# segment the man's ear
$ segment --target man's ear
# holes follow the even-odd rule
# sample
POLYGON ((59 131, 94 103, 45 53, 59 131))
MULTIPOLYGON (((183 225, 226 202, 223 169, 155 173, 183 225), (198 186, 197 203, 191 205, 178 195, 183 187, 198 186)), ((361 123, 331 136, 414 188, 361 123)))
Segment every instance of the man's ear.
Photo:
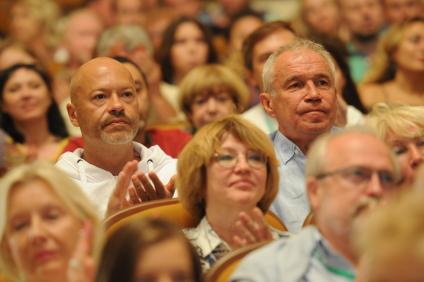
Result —
POLYGON ((316 210, 319 207, 320 201, 321 196, 320 195, 321 192, 319 182, 316 177, 310 176, 309 176, 306 181, 306 185, 307 193, 309 201, 311 208, 312 211, 316 210))
POLYGON ((267 113, 269 115, 272 117, 276 117, 273 105, 273 99, 270 93, 260 93, 259 98, 262 105, 264 109, 267 113))
POLYGON ((78 119, 77 117, 77 113, 75 109, 75 107, 72 103, 68 103, 67 106, 67 110, 69 118, 73 126, 78 127, 79 127, 78 119))

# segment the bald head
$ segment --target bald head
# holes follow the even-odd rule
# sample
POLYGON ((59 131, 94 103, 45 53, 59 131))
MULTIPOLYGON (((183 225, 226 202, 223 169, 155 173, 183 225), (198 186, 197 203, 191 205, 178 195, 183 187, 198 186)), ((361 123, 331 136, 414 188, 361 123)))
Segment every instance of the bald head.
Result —
POLYGON ((123 64, 113 59, 106 57, 99 57, 91 60, 81 66, 77 71, 72 78, 70 83, 70 87, 71 103, 75 105, 77 104, 79 96, 87 92, 92 85, 94 81, 101 77, 107 76, 111 76, 114 74, 123 72, 124 77, 126 75, 129 81, 134 85, 134 82, 130 73, 123 64))

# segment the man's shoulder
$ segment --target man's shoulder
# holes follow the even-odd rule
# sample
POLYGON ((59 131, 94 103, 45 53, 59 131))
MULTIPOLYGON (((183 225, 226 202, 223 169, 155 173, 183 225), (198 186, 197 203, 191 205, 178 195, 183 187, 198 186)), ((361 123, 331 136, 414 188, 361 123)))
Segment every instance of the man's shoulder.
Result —
MULTIPOLYGON (((249 254, 241 263, 232 277, 231 281, 273 281, 282 277, 292 277, 301 275, 307 268, 310 262, 311 252, 316 244, 316 230, 313 226, 304 229, 299 233, 289 238, 285 238, 277 240, 249 254), (274 259, 270 260, 271 256, 274 259)), ((293 281, 289 279, 283 281, 293 281)))

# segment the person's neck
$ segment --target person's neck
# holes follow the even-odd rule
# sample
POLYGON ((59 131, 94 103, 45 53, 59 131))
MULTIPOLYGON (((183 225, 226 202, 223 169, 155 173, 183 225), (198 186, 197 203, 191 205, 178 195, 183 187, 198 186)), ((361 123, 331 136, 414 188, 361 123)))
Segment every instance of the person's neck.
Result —
POLYGON ((54 136, 49 132, 47 120, 46 118, 42 118, 29 122, 21 123, 17 123, 16 126, 22 134, 24 136, 25 144, 37 148, 43 146, 46 142, 50 142, 53 140, 54 136))
POLYGON ((187 73, 185 72, 186 73, 178 72, 179 73, 176 72, 173 77, 173 83, 174 85, 178 85, 183 78, 187 73))
POLYGON ((216 206, 212 204, 206 207, 206 217, 209 223, 217 235, 223 240, 231 247, 234 247, 233 239, 234 233, 234 225, 236 221, 239 217, 240 212, 244 211, 248 211, 253 209, 253 205, 250 209, 248 208, 242 208, 234 204, 232 207, 226 207, 224 208, 216 206))
POLYGON ((133 143, 114 145, 106 144, 102 142, 91 142, 84 139, 84 146, 83 159, 95 166, 105 170, 116 176, 123 168, 127 162, 136 159, 140 159, 139 155, 135 153, 135 149, 133 143))
POLYGON ((334 234, 330 232, 326 232, 320 229, 321 234, 325 239, 330 246, 339 253, 354 266, 356 267, 359 263, 359 259, 353 247, 352 248, 353 242, 352 244, 350 236, 340 236, 336 234, 334 234))
POLYGON ((356 49, 363 53, 367 54, 368 56, 372 54, 373 54, 376 49, 377 44, 378 40, 378 33, 375 34, 367 36, 353 35, 351 39, 351 43, 355 46, 356 49))
MULTIPOLYGON (((136 137, 135 135, 134 141, 135 141, 141 144, 146 145, 147 140, 146 131, 144 127, 140 127, 138 131, 136 137)), ((147 145, 149 145, 148 143, 147 145)))
POLYGON ((298 138, 291 136, 283 132, 285 131, 280 128, 279 130, 281 134, 282 134, 288 139, 292 142, 297 145, 298 148, 302 151, 304 155, 306 155, 310 146, 312 143, 318 136, 311 136, 307 138, 298 138))
POLYGON ((413 72, 405 70, 401 70, 399 69, 396 73, 394 81, 397 86, 409 94, 414 95, 424 96, 424 85, 423 81, 424 73, 422 72, 413 72))

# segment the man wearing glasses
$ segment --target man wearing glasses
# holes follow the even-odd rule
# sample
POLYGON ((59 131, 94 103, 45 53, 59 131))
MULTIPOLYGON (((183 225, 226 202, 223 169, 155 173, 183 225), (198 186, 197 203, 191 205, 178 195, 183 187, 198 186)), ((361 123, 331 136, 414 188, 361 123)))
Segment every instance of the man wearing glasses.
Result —
POLYGON ((400 176, 399 168, 393 155, 388 147, 366 128, 353 128, 335 133, 322 135, 309 149, 306 170, 306 179, 307 192, 316 225, 307 227, 290 240, 279 240, 250 255, 244 260, 231 281, 355 281, 355 271, 358 261, 352 242, 353 226, 360 227, 358 220, 372 208, 380 200, 388 196, 396 189, 400 176), (266 259, 273 256, 272 260, 266 259))

